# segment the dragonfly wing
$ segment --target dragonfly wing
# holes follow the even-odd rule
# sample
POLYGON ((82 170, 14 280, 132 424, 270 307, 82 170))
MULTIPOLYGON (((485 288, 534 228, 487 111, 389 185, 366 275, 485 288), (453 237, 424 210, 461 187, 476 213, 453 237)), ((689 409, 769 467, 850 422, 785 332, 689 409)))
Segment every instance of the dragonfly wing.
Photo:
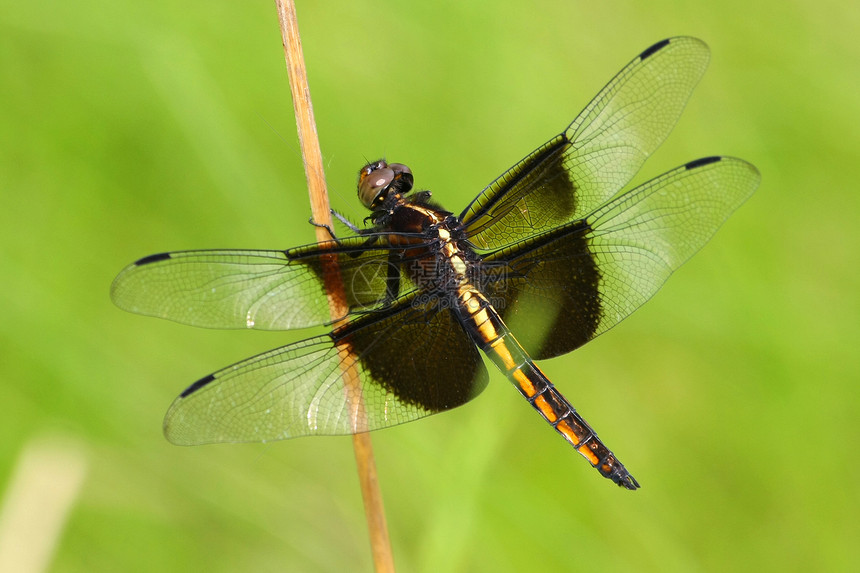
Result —
POLYGON ((407 277, 400 274, 399 265, 392 256, 398 249, 387 246, 386 235, 366 235, 291 249, 287 251, 237 250, 205 250, 164 253, 143 258, 124 269, 112 283, 111 298, 123 310, 206 328, 280 330, 294 329, 331 323, 326 283, 335 276, 343 285, 349 314, 367 312, 392 301, 387 297, 389 270, 393 265, 401 284, 398 295, 405 295, 415 289, 407 277))
POLYGON ((740 159, 724 157, 710 157, 694 161, 662 175, 609 201, 582 219, 491 254, 483 260, 485 289, 530 355, 535 358, 547 358, 570 352, 617 324, 654 295, 671 274, 708 242, 722 224, 757 188, 761 177, 754 166, 740 159))
POLYGON ((194 383, 177 398, 166 415, 164 426, 165 436, 173 443, 184 445, 221 442, 248 442, 278 440, 301 436, 350 434, 388 427, 454 408, 477 396, 487 384, 488 375, 476 347, 450 311, 437 309, 432 303, 421 305, 412 300, 360 318, 329 335, 312 338, 262 354, 216 372, 194 383), (357 401, 358 394, 344 381, 348 378, 357 382, 361 398, 357 401))
POLYGON ((694 88, 703 75, 709 60, 709 49, 701 40, 689 37, 678 37, 662 41, 644 51, 611 80, 568 127, 564 132, 540 147, 484 189, 461 215, 469 239, 479 249, 493 250, 513 244, 524 233, 539 233, 583 217, 620 191, 639 170, 644 162, 666 138, 678 120, 694 88))

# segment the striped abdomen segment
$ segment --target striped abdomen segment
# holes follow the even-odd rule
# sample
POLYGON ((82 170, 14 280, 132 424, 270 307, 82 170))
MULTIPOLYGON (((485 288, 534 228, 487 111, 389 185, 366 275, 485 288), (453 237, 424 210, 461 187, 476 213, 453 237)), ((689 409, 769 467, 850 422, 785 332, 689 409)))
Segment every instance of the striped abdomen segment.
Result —
POLYGON ((638 488, 639 484, 609 449, 604 445, 595 432, 533 362, 510 331, 506 327, 497 313, 480 294, 474 291, 466 293, 463 288, 460 299, 467 324, 467 328, 485 353, 510 380, 537 411, 582 455, 603 475, 623 487, 633 490, 638 488))

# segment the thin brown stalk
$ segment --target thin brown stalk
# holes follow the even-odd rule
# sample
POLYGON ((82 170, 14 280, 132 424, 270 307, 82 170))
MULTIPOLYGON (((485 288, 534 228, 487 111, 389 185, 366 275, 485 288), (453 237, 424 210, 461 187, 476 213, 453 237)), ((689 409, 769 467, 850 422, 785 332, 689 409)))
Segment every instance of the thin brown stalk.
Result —
MULTIPOLYGON (((331 219, 321 154, 308 84, 294 4, 293 0, 275 0, 277 8, 304 166, 308 185, 313 221, 331 227, 331 219)), ((352 436, 376 572, 394 572, 393 560, 370 437, 368 433, 359 431, 352 436)), ((345 316, 347 310, 344 288, 333 257, 328 263, 331 267, 324 272, 332 319, 345 316)), ((366 426, 360 383, 354 367, 346 366, 343 373, 347 397, 350 401, 354 428, 360 430, 366 426)), ((317 240, 321 242, 331 239, 324 227, 316 227, 317 240)), ((347 346, 340 350, 345 357, 351 352, 347 346)))

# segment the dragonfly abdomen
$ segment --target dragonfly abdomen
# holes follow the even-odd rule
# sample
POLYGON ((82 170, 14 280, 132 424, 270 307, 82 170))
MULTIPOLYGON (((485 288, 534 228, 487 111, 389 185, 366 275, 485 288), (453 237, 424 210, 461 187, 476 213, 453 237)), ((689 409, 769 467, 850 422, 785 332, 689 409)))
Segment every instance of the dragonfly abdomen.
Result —
POLYGON ((513 335, 507 328, 499 315, 482 294, 473 289, 461 289, 459 298, 461 318, 466 322, 466 328, 483 351, 517 388, 520 392, 548 423, 603 475, 622 487, 633 490, 639 487, 638 483, 613 453, 599 438, 596 433, 532 360, 513 335))

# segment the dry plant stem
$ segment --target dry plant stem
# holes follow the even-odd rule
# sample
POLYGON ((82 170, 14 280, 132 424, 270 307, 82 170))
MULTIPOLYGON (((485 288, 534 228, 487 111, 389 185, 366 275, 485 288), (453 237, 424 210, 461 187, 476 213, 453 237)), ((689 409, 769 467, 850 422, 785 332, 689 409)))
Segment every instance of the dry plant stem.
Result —
MULTIPOLYGON (((318 136, 314 119, 294 4, 293 0, 275 0, 277 8, 303 160, 308 184, 313 221, 331 226, 331 218, 318 136)), ((353 434, 353 442, 376 572, 393 572, 394 568, 388 533, 370 438, 367 432, 353 434)), ((343 373, 353 418, 354 428, 359 429, 366 426, 359 381, 354 367, 347 367, 343 373)), ((332 318, 344 316, 347 310, 342 282, 338 272, 327 272, 326 285, 332 318)), ((322 242, 330 239, 325 228, 316 227, 317 240, 322 242)), ((336 270, 336 261, 331 259, 332 270, 336 270)), ((345 347, 341 353, 348 354, 350 349, 345 347)))

